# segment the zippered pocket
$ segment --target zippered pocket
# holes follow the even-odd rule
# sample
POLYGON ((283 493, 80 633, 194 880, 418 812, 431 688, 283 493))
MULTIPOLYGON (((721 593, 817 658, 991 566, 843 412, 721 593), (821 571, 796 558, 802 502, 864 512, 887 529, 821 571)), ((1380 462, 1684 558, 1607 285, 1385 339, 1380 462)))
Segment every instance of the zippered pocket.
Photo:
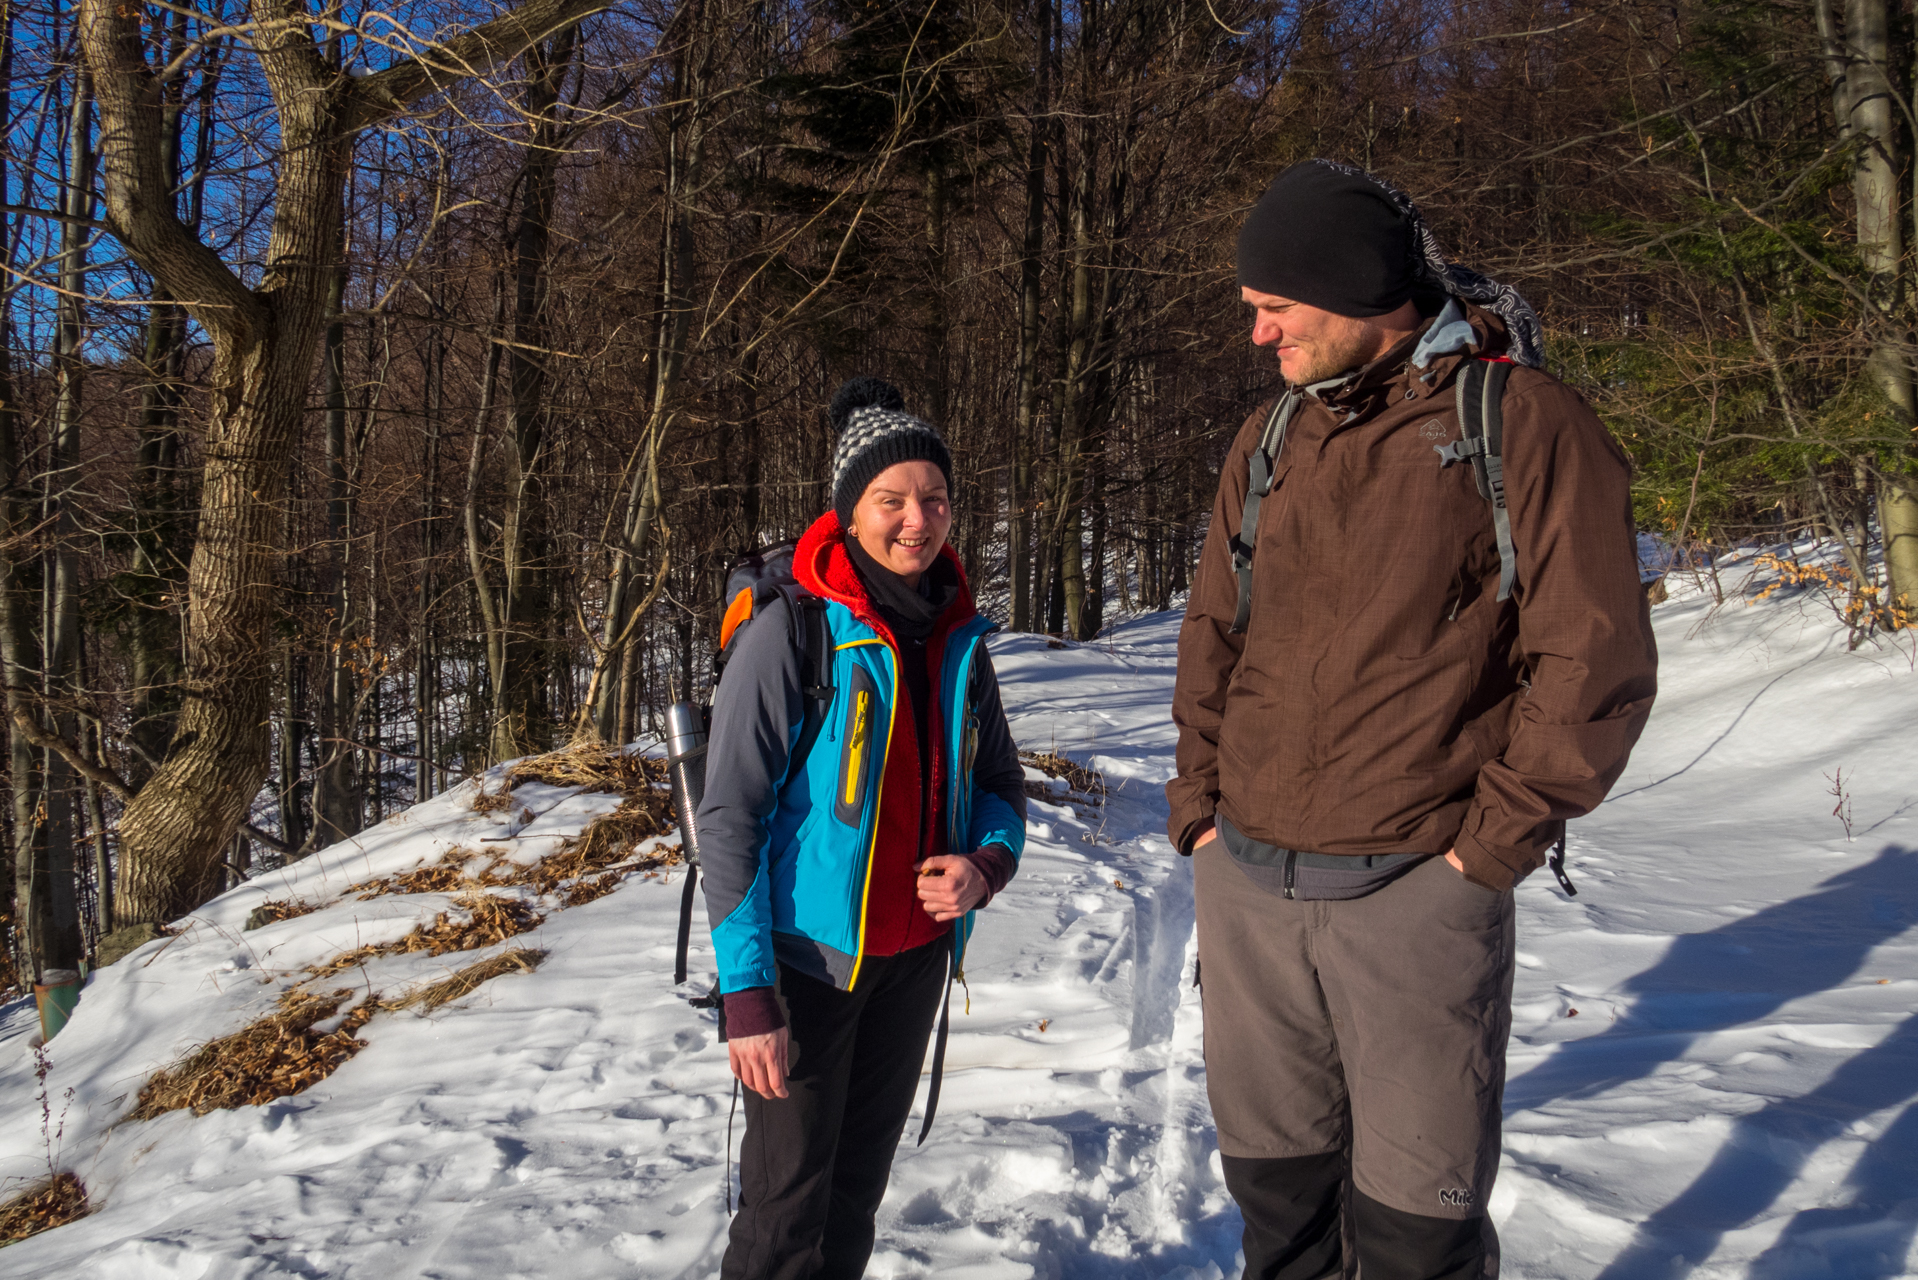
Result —
POLYGON ((866 794, 874 764, 875 721, 880 710, 876 684, 869 673, 862 668, 855 668, 849 684, 844 730, 841 736, 840 762, 834 794, 834 815, 840 822, 855 828, 861 825, 866 794))

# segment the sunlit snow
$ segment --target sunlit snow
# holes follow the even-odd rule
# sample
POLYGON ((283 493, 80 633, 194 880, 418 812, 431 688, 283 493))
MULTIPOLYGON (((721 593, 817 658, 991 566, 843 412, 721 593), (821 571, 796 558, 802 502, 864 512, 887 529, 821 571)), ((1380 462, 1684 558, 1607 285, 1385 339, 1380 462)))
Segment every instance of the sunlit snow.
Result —
MULTIPOLYGON (((1628 772, 1602 810, 1572 827, 1573 900, 1541 873, 1523 884, 1504 1164, 1493 1204, 1508 1278, 1889 1277, 1913 1274, 1918 1181, 1918 692, 1910 646, 1848 648, 1818 598, 1782 593, 1747 607, 1729 565, 1724 606, 1690 580, 1653 611, 1662 653, 1661 698, 1628 772), (1853 835, 1832 812, 1841 767, 1853 835)), ((640 876, 514 941, 551 953, 536 974, 507 974, 428 1016, 380 1014, 361 1033, 370 1046, 311 1091, 261 1107, 118 1124, 152 1070, 256 1017, 306 964, 399 934, 449 904, 443 895, 356 901, 344 888, 483 841, 532 857, 616 801, 525 785, 512 812, 473 813, 470 783, 286 871, 266 875, 206 906, 179 937, 155 942, 93 977, 73 1022, 49 1047, 57 1162, 87 1183, 95 1216, 0 1251, 0 1275, 94 1277, 713 1277, 724 1244, 730 1080, 711 1017, 684 1002, 712 984, 710 951, 695 945, 692 982, 675 992, 669 975, 681 882, 640 876), (332 904, 310 915, 243 932, 255 904, 288 895, 332 904)), ((1006 634, 991 642, 1017 739, 1102 769, 1112 792, 1104 809, 1036 801, 1022 873, 981 919, 960 992, 939 1120, 924 1147, 902 1146, 880 1221, 873 1277, 1207 1279, 1236 1274, 1239 1221, 1221 1183, 1205 1097, 1192 966, 1191 874, 1163 836, 1176 615, 1151 615, 1083 647, 1006 634)), ((29 1046, 36 1025, 29 1002, 0 1009, 0 1169, 14 1187, 48 1163, 29 1046)), ((485 953, 390 957, 338 975, 338 985, 390 991, 447 973, 485 953)))

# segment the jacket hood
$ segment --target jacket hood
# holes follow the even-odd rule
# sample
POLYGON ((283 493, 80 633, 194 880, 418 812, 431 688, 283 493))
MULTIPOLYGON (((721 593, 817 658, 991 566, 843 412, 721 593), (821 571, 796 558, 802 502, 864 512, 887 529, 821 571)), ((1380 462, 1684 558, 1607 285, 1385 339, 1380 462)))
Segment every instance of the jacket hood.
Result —
MULTIPOLYGON (((897 646, 897 639, 877 611, 845 548, 845 534, 836 512, 828 511, 816 520, 800 538, 794 553, 794 575, 800 585, 817 596, 844 605, 863 623, 897 646)), ((942 636, 976 615, 977 611, 961 561, 948 543, 940 548, 939 559, 952 567, 959 587, 954 599, 939 619, 934 633, 942 636)))
POLYGON ((1508 334, 1500 317, 1473 304, 1451 296, 1440 310, 1416 334, 1408 336, 1372 362, 1352 372, 1303 387, 1304 392, 1323 403, 1351 411, 1401 386, 1414 385, 1429 390, 1445 386, 1459 366, 1474 358, 1507 358, 1508 334))

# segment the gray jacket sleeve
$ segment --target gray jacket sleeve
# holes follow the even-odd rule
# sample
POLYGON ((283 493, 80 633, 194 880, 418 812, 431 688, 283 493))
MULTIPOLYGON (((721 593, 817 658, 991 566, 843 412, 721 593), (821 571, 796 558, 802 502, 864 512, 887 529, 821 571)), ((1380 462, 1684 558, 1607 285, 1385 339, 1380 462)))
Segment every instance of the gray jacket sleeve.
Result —
POLYGON ((784 596, 776 596, 743 629, 714 699, 705 772, 705 791, 696 819, 710 925, 716 929, 733 914, 750 892, 768 892, 759 875, 768 855, 769 825, 788 766, 791 749, 805 713, 800 651, 793 642, 790 608, 784 596))
POLYGON ((999 797, 1024 821, 1028 815, 1023 768, 1003 708, 999 686, 989 654, 982 644, 976 658, 979 674, 979 692, 977 710, 980 726, 980 739, 974 765, 974 785, 999 797))

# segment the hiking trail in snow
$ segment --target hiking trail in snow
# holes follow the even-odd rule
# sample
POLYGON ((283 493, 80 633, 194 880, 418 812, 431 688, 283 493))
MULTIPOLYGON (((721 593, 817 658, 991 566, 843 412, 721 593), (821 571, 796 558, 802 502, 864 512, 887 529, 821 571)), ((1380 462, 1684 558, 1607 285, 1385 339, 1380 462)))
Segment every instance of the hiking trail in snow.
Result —
MULTIPOLYGON (((1604 807, 1571 829, 1572 900, 1542 872, 1522 884, 1504 1166, 1493 1201, 1508 1279, 1913 1276, 1918 1191, 1918 684, 1908 647, 1849 651, 1829 612, 1809 595, 1717 605, 1694 583, 1654 610, 1662 657, 1660 701, 1628 772, 1604 807), (1854 818, 1848 840, 1828 794, 1840 768, 1854 818)), ((489 838, 524 859, 547 852, 618 799, 525 784, 514 795, 534 821, 473 812, 471 782, 291 868, 264 874, 196 912, 184 930, 93 976, 74 1021, 48 1048, 59 1165, 84 1179, 97 1213, 0 1252, 0 1277, 713 1277, 724 1248, 729 1075, 712 1019, 684 1002, 712 984, 711 954, 697 933, 689 984, 669 985, 680 878, 642 875, 510 942, 550 953, 535 974, 507 973, 432 1014, 380 1013, 359 1033, 369 1046, 310 1091, 260 1107, 121 1123, 148 1074, 264 1013, 300 969, 344 950, 397 937, 451 903, 443 894, 357 900, 344 889, 489 838), (330 904, 312 914, 243 932, 260 901, 291 897, 330 904)), ((1033 635, 991 641, 1016 739, 1103 771, 1105 806, 1035 801, 1021 874, 980 918, 959 990, 939 1119, 924 1147, 901 1144, 870 1273, 874 1278, 1212 1280, 1236 1273, 1239 1218, 1222 1186, 1204 1089, 1189 868, 1163 834, 1177 615, 1153 615, 1116 626, 1109 639, 1055 650, 1033 635)), ((47 1168, 29 1043, 36 1026, 30 1000, 0 1011, 0 1173, 14 1186, 47 1168)), ((392 993, 494 953, 389 956, 337 975, 340 986, 392 993)), ((1720 565, 1735 598, 1741 572, 1720 565)))

